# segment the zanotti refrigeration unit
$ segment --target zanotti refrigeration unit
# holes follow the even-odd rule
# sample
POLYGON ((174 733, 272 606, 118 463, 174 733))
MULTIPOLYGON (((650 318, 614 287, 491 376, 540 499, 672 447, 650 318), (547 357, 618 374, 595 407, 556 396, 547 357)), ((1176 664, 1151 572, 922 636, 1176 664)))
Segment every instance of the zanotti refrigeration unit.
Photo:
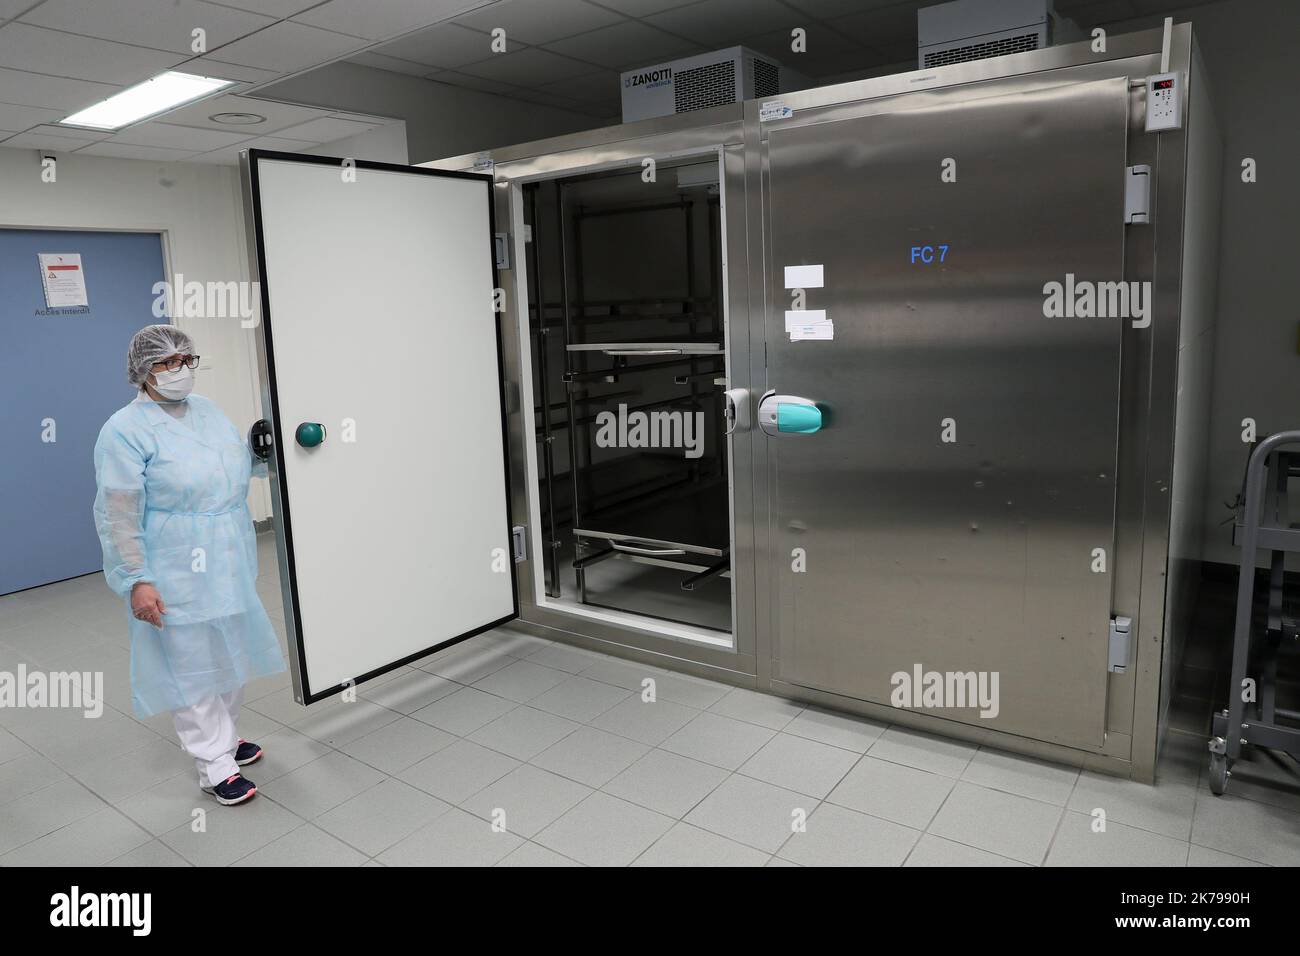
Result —
POLYGON ((608 128, 407 168, 252 150, 244 158, 252 249, 263 294, 264 401, 275 435, 273 490, 296 694, 307 703, 505 621, 557 640, 889 721, 1144 779, 1152 778, 1198 558, 1213 324, 1219 138, 1190 26, 1177 26, 1165 51, 1159 31, 1111 37, 1104 55, 1078 44, 902 74, 608 128))

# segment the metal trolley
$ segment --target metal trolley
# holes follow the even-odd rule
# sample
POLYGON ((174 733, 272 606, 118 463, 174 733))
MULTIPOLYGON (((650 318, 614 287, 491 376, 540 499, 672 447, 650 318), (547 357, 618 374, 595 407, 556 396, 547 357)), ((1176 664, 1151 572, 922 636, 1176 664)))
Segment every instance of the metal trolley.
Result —
POLYGON ((1288 483, 1291 478, 1300 476, 1300 448, 1280 450, 1287 446, 1300 446, 1300 430, 1274 434, 1260 442, 1250 456, 1245 478, 1243 518, 1233 531, 1241 548, 1239 580, 1228 707, 1214 716, 1210 749, 1210 788, 1218 796, 1225 791, 1232 766, 1247 745, 1257 745, 1285 752, 1300 761, 1300 712, 1277 705, 1278 662, 1285 642, 1297 640, 1300 622, 1287 606, 1284 590, 1285 554, 1300 551, 1300 526, 1291 523, 1288 511, 1288 483), (1270 551, 1269 583, 1262 629, 1256 623, 1256 557, 1258 549, 1270 551))

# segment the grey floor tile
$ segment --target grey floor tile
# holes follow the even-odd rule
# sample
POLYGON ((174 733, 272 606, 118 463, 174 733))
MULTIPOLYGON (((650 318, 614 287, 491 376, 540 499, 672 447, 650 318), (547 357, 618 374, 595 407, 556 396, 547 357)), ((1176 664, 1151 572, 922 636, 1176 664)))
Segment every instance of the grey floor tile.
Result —
POLYGON ((449 803, 459 804, 484 787, 508 773, 520 764, 518 760, 468 741, 459 740, 396 775, 402 780, 449 803))
POLYGON ((691 825, 679 821, 634 861, 633 865, 639 867, 760 867, 767 862, 769 854, 691 825))
POLYGON ((732 775, 684 817, 687 822, 768 853, 775 853, 792 833, 798 822, 807 820, 819 803, 807 796, 740 775, 732 775))
POLYGON ((909 855, 904 865, 908 867, 1024 867, 1029 865, 933 835, 926 832, 920 839, 909 855))
POLYGON ((643 689, 643 680, 654 676, 656 669, 636 662, 620 660, 606 656, 602 656, 580 673, 585 677, 640 693, 643 689))
POLYGON ((359 691, 361 696, 387 709, 408 715, 460 689, 462 685, 432 673, 417 669, 411 669, 392 680, 376 686, 362 685, 359 691))
POLYGON ((967 782, 1065 807, 1080 772, 1076 768, 982 747, 973 756, 961 775, 961 779, 967 782))
POLYGON ((630 692, 623 688, 578 676, 573 676, 532 700, 529 706, 581 723, 588 723, 630 696, 630 692))
POLYGON ((520 837, 507 831, 494 831, 490 823, 458 808, 452 808, 436 820, 395 844, 375 859, 387 866, 492 866, 519 847, 523 841, 520 837))
POLYGON ((340 748, 345 753, 387 774, 397 774, 455 741, 456 737, 429 724, 407 717, 402 717, 340 748))
POLYGON ((900 866, 921 835, 920 831, 831 804, 822 804, 809 816, 805 830, 792 833, 778 852, 778 856, 805 866, 900 866))
POLYGON ((260 786, 260 792, 266 798, 282 805, 303 819, 310 820, 385 780, 385 774, 342 753, 331 752, 291 772, 260 786))
POLYGON ((70 778, 64 778, 0 806, 0 853, 7 852, 106 808, 105 802, 77 781, 70 778))
POLYGON ((1095 818, 1088 814, 1066 810, 1045 862, 1049 866, 1186 866, 1189 846, 1186 842, 1107 820, 1104 831, 1094 830, 1095 818))
POLYGON ((550 668, 525 660, 516 660, 474 683, 476 688, 519 703, 526 703, 568 679, 570 675, 566 672, 550 668))
POLYGON ((803 706, 792 701, 772 695, 741 688, 734 688, 708 708, 712 712, 765 727, 772 730, 782 730, 804 710, 803 706))
POLYGON ((33 752, 0 765, 0 806, 29 793, 43 788, 67 776, 66 772, 38 753, 33 752))
POLYGON ((106 807, 22 846, 0 857, 0 867, 15 866, 99 866, 151 841, 152 836, 112 807, 106 807))
POLYGON ((776 785, 823 800, 860 759, 858 754, 804 738, 784 733, 778 733, 740 767, 738 772, 776 785))
MULTIPOLYGON (((265 784, 331 752, 331 746, 286 726, 258 741, 264 751, 263 758, 247 768, 247 777, 259 784, 265 784)), ((197 771, 191 771, 190 778, 197 780, 197 771)))
POLYGON ((784 732, 861 754, 866 752, 885 730, 887 725, 862 717, 832 712, 812 707, 808 707, 784 727, 784 732))
POLYGON ((660 744, 662 749, 734 771, 752 757, 776 735, 774 730, 710 712, 700 712, 696 717, 660 744))
POLYGON ((1197 795, 1195 782, 1183 779, 1161 779, 1153 786, 1128 779, 1085 771, 1080 776, 1068 803, 1069 809, 1090 815, 1099 808, 1105 811, 1107 820, 1126 824, 1184 841, 1189 840, 1197 795))
POLYGON ((720 768, 662 750, 652 750, 604 786, 603 791, 676 819, 680 819, 730 775, 720 768))
POLYGON ((449 804, 400 780, 388 779, 320 815, 313 822, 322 829, 369 856, 374 856, 428 824, 451 808, 449 804))
POLYGON ((531 838, 590 794, 591 788, 572 780, 530 765, 522 765, 461 803, 464 809, 490 822, 495 820, 509 831, 527 839, 531 838))
POLYGON ((414 712, 411 717, 458 736, 467 736, 518 706, 515 702, 472 688, 466 687, 442 698, 414 712))
POLYGON ((484 641, 484 634, 441 651, 418 663, 420 669, 462 684, 470 684, 515 661, 516 657, 502 650, 500 646, 490 641, 484 641))
POLYGON ((623 866, 629 864, 672 826, 673 821, 667 817, 601 792, 592 794, 538 834, 534 841, 569 858, 590 866, 623 866))
MULTIPOLYGON (((92 760, 124 755, 155 741, 157 736, 137 722, 114 712, 106 712, 102 717, 93 719, 76 716, 78 723, 70 735, 61 734, 55 739, 37 741, 35 745, 45 756, 66 770, 92 760)), ((52 711, 43 711, 48 715, 52 711)))
POLYGON ((1193 820, 1191 843, 1274 866, 1300 866, 1300 814, 1256 801, 1233 796, 1230 783, 1228 792, 1222 796, 1198 794, 1193 820))
POLYGON ((203 829, 195 829, 200 820, 189 821, 163 834, 162 841, 192 864, 199 866, 227 866, 301 825, 302 819, 274 802, 259 795, 246 803, 231 807, 224 807, 209 799, 202 819, 203 829))
POLYGON ((579 867, 583 865, 547 848, 531 842, 525 842, 498 863, 497 867, 579 867))
POLYGON ((200 790, 195 770, 189 769, 142 791, 114 802, 114 806, 131 819, 154 835, 159 836, 192 819, 196 810, 211 810, 220 808, 213 797, 200 790))
POLYGON ((340 748, 398 719, 400 715, 371 701, 359 697, 351 701, 309 717, 292 725, 294 730, 335 747, 340 748))
MULTIPOLYGON (((1253 750, 1232 765, 1230 781, 1228 785, 1230 795, 1240 798, 1248 799, 1293 811, 1300 811, 1300 765, 1284 757, 1265 751, 1253 750)), ((1212 798, 1207 774, 1200 774, 1199 786, 1203 796, 1212 798)))
POLYGON ((507 713, 469 735, 470 740, 523 761, 529 761, 547 748, 582 726, 572 721, 523 705, 507 713))
POLYGON ((652 703, 644 702, 639 695, 632 695, 590 722, 592 726, 653 746, 657 746, 699 714, 697 710, 670 701, 658 700, 652 703))
POLYGON ((554 642, 533 635, 506 623, 483 636, 500 649, 518 658, 527 658, 536 653, 552 646, 554 642))
POLYGON ((1263 867, 1265 864, 1193 844, 1191 844, 1187 865, 1191 867, 1197 866, 1210 867, 1263 867))
POLYGON ((151 743, 123 755, 97 758, 71 768, 72 774, 86 786, 109 802, 114 803, 132 794, 137 793, 187 770, 196 775, 194 760, 176 745, 156 737, 151 743))
POLYGON ((366 861, 367 857, 311 823, 307 823, 275 839, 238 860, 232 865, 242 867, 348 867, 359 866, 366 861))
POLYGON ((1031 799, 958 782, 929 827, 929 832, 971 846, 1038 866, 1045 856, 1063 809, 1031 799))
POLYGON ((896 726, 890 726, 871 747, 868 752, 873 757, 953 777, 960 777, 978 749, 976 745, 952 739, 939 737, 896 726))
POLYGON ((875 759, 868 755, 860 760, 826 798, 829 802, 917 829, 926 829, 957 782, 953 778, 903 765, 875 759))
POLYGON ((707 709, 727 695, 732 688, 720 683, 662 670, 656 670, 649 675, 655 682, 656 695, 659 699, 672 701, 699 709, 707 709))
POLYGON ((25 756, 34 752, 31 747, 14 735, 6 730, 0 729, 0 765, 20 757, 25 756))
POLYGON ((545 750, 532 759, 533 764, 593 788, 600 788, 648 752, 650 746, 592 727, 582 726, 545 750))
POLYGON ((294 700, 291 688, 287 687, 252 700, 246 698, 241 711, 252 711, 263 715, 287 727, 294 727, 309 719, 319 720, 322 715, 345 706, 341 696, 337 695, 307 706, 300 704, 294 700))
POLYGON ((577 674, 604 658, 602 656, 584 649, 557 643, 552 643, 526 656, 528 660, 541 665, 573 674, 577 674))
POLYGON ((148 842, 108 862, 105 866, 120 867, 188 867, 192 865, 160 840, 155 838, 148 842))

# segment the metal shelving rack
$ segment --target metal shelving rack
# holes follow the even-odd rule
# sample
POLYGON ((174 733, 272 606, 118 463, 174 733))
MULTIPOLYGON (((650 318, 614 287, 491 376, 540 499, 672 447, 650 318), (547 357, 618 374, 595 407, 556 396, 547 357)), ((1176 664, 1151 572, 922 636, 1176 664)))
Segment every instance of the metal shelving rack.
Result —
POLYGON ((1288 446, 1300 446, 1300 431, 1286 431, 1265 438, 1253 449, 1246 471, 1242 517, 1234 528, 1234 540, 1240 545, 1239 578, 1228 708, 1214 715, 1210 742, 1210 788, 1218 796, 1225 791, 1232 767, 1246 746, 1253 745, 1279 750, 1300 761, 1300 712, 1280 706, 1277 700, 1278 663, 1284 644, 1300 635, 1300 622, 1291 612, 1285 591, 1285 555, 1300 550, 1300 527, 1290 521, 1287 489, 1291 478, 1300 477, 1300 450, 1281 450, 1288 446), (1256 559, 1259 548, 1270 552, 1268 585, 1261 628, 1256 625, 1256 559), (1254 678, 1255 694, 1246 694, 1249 678, 1254 678))

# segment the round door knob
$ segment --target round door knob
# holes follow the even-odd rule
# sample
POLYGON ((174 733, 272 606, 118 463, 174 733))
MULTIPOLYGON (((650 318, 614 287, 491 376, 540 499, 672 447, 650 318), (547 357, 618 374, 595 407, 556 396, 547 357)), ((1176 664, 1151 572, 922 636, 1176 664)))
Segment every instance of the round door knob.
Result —
POLYGON ((303 422, 296 428, 295 437, 298 444, 305 448, 312 448, 322 444, 326 436, 326 429, 321 423, 303 422))

